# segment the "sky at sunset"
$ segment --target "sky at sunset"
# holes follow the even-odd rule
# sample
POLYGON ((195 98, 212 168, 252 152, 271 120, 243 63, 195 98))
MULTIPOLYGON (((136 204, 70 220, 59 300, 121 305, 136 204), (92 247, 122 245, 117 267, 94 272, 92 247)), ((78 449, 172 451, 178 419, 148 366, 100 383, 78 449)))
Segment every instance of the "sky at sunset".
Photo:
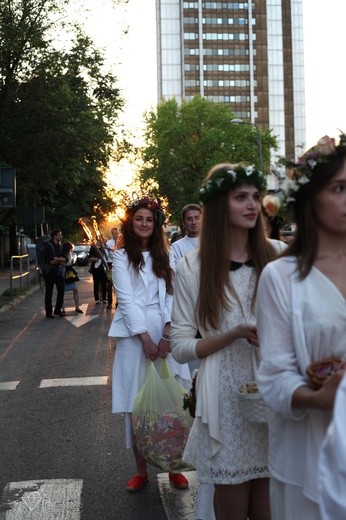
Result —
MULTIPOLYGON (((126 111, 124 117, 127 123, 134 129, 141 127, 143 112, 155 106, 157 101, 156 86, 156 61, 155 0, 130 0, 126 6, 112 9, 112 0, 97 0, 97 9, 94 0, 83 0, 83 6, 89 6, 90 11, 84 10, 87 32, 94 37, 97 45, 105 49, 108 62, 119 79, 119 84, 127 101, 126 111), (122 34, 127 27, 127 34, 122 34)), ((306 131, 306 142, 304 147, 310 147, 323 135, 338 136, 338 129, 346 131, 346 115, 344 57, 346 21, 346 0, 303 0, 304 47, 305 57, 306 131)))

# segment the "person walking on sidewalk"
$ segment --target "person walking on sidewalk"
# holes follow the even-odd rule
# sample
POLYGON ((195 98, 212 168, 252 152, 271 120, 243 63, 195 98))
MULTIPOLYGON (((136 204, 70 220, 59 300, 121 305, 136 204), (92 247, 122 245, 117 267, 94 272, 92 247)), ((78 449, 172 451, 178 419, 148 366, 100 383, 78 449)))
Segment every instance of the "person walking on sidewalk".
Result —
MULTIPOLYGON (((64 242, 62 245, 62 256, 66 257, 67 261, 64 268, 65 292, 72 291, 75 305, 75 310, 77 314, 84 313, 80 307, 79 300, 79 294, 78 289, 76 283, 78 282, 74 281, 67 283, 66 276, 66 270, 68 269, 73 270, 75 274, 78 272, 73 269, 72 263, 73 265, 73 259, 72 255, 74 246, 71 242, 64 242)), ((79 280, 78 277, 75 279, 79 280)))
POLYGON ((63 237, 61 230, 55 227, 50 234, 52 240, 47 243, 44 250, 44 259, 47 266, 44 276, 45 282, 45 309, 46 317, 51 319, 55 316, 63 316, 66 314, 62 312, 65 282, 62 267, 67 262, 66 258, 62 256, 61 249, 61 244, 63 237), (53 311, 52 300, 54 285, 56 286, 57 290, 56 302, 53 316, 53 311))

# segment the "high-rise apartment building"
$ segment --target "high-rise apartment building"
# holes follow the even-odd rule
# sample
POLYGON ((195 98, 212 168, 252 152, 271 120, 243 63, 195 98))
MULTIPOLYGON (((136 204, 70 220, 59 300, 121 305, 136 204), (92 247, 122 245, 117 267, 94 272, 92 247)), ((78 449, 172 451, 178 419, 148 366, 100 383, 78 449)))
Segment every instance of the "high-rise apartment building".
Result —
POLYGON ((250 2, 157 0, 158 52, 158 99, 175 97, 179 102, 183 98, 188 99, 197 93, 212 101, 230 104, 235 117, 255 124, 259 128, 271 128, 278 139, 279 150, 275 155, 295 158, 305 144, 305 111, 302 0, 254 0, 250 2))

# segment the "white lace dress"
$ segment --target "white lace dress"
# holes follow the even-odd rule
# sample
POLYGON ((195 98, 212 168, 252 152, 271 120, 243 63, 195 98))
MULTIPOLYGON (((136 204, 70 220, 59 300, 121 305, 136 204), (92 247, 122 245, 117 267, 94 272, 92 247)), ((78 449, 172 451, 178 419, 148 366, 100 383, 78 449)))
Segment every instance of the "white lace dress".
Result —
MULTIPOLYGON (((196 443, 192 438, 186 449, 184 460, 195 461, 199 483, 230 484, 238 484, 252 479, 270 477, 267 465, 268 459, 268 432, 267 425, 263 423, 251 423, 246 420, 239 406, 236 391, 241 384, 254 379, 252 364, 252 347, 245 339, 239 339, 230 346, 223 349, 220 365, 219 384, 219 412, 222 447, 214 457, 210 459, 209 435, 204 425, 194 424, 194 431, 191 437, 197 436, 196 443)), ((238 269, 230 272, 231 279, 243 308, 243 313, 237 302, 233 302, 232 311, 224 313, 219 330, 221 332, 228 330, 240 323, 255 323, 254 313, 251 309, 252 298, 255 288, 255 276, 254 269, 244 264, 238 269)))

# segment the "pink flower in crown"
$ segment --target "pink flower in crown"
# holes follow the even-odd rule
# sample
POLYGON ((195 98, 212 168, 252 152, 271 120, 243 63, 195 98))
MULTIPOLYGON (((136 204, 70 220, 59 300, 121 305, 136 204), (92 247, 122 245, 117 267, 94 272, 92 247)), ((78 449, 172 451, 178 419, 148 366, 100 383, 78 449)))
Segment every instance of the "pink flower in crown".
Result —
POLYGON ((279 197, 274 195, 268 194, 263 199, 263 206, 265 210, 265 211, 269 217, 274 217, 277 215, 280 208, 281 204, 279 197))
POLYGON ((335 144, 335 139, 330 137, 326 135, 319 140, 317 144, 317 152, 321 155, 329 155, 335 152, 336 151, 335 144))

